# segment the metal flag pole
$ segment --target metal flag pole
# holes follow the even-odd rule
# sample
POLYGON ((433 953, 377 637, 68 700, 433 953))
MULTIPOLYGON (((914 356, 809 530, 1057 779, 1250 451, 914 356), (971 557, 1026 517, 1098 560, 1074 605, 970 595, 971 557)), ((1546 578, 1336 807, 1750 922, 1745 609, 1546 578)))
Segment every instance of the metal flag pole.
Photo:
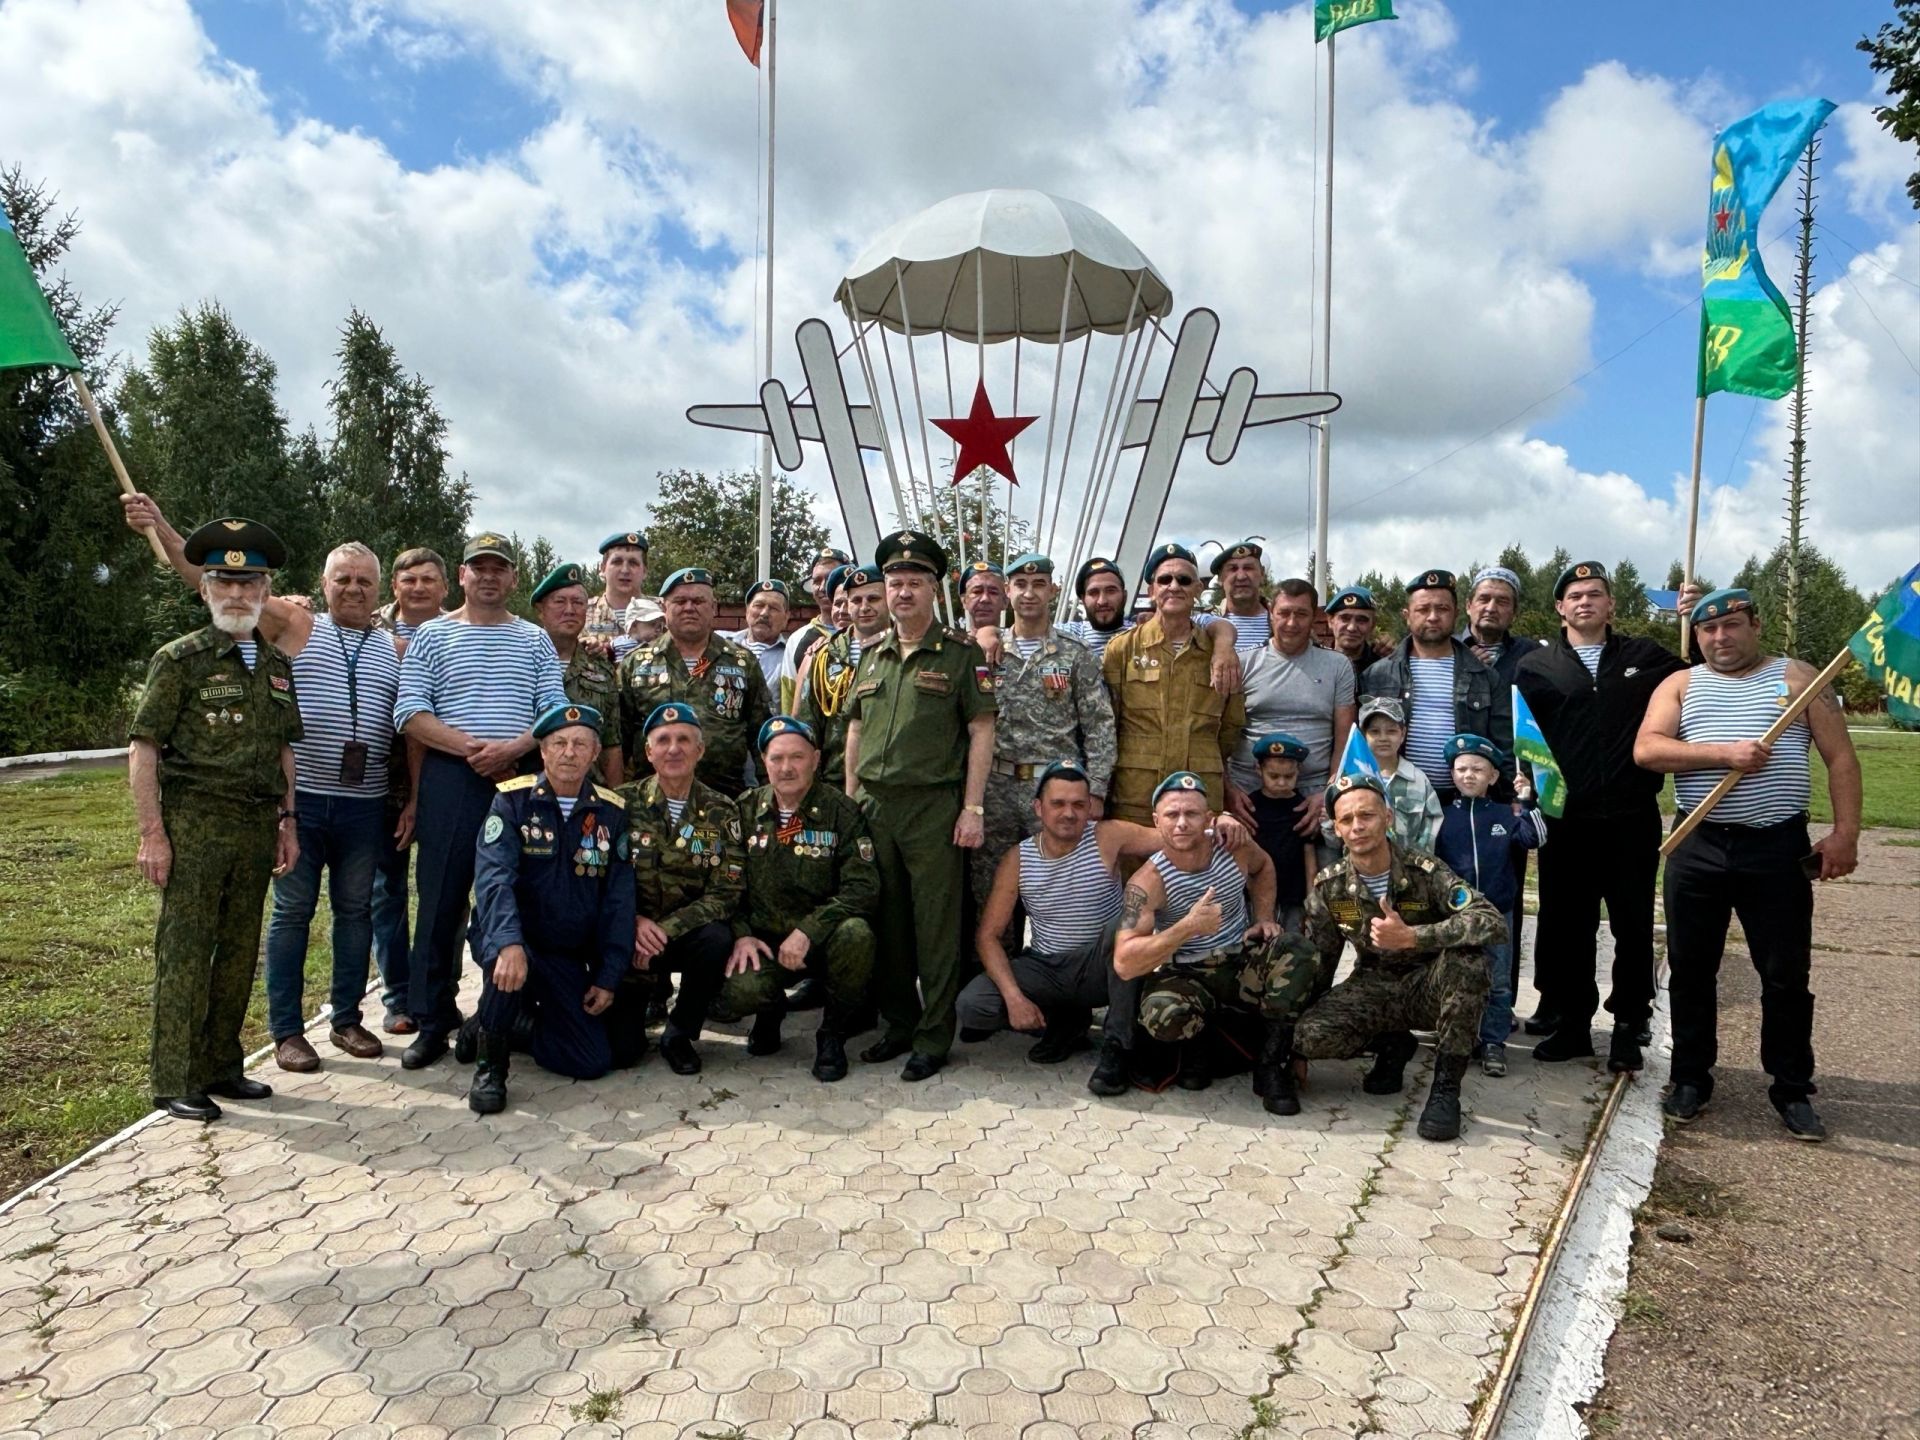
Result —
MULTIPOLYGON (((1335 47, 1337 36, 1330 34, 1325 41, 1328 59, 1326 143, 1322 230, 1321 390, 1331 390, 1331 293, 1333 226, 1333 183, 1335 91, 1335 47)), ((1329 596, 1330 569, 1328 559, 1330 480, 1330 414, 1318 418, 1315 501, 1315 545, 1313 559, 1313 582, 1322 604, 1329 596)))
MULTIPOLYGON (((775 137, 775 103, 777 0, 766 0, 764 36, 766 61, 767 110, 766 225, 765 239, 764 340, 761 383, 772 380, 774 337, 775 137)), ((773 467, 771 434, 761 435, 757 528, 757 578, 772 578, 773 467)))
MULTIPOLYGON (((1692 448, 1690 494, 1685 562, 1683 574, 1684 583, 1690 585, 1694 582, 1696 545, 1698 526, 1706 398, 1703 393, 1696 400, 1692 448)), ((1680 654, 1683 659, 1690 659, 1690 617, 1683 611, 1680 615, 1680 654)))

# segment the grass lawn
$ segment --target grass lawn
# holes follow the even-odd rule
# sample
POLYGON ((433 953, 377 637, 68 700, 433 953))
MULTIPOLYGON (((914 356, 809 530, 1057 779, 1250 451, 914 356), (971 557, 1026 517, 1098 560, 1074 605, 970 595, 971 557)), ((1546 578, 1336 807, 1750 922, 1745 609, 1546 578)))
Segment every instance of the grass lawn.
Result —
MULTIPOLYGON (((96 771, 0 786, 0 1045, 0 1197, 62 1164, 151 1109, 147 1075, 157 891, 142 881, 134 864, 136 833, 125 776, 119 771, 96 771)), ((330 919, 323 892, 307 963, 308 1014, 324 1003, 330 964, 330 919)), ((248 1052, 265 1043, 264 986, 257 984, 243 1044, 248 1052)))
MULTIPOLYGON (((1851 736, 1863 769, 1863 825, 1869 827, 1920 828, 1920 734, 1887 729, 1872 733, 1855 733, 1851 736)), ((1825 769, 1816 750, 1811 757, 1814 775, 1812 816, 1817 823, 1831 823, 1831 808, 1827 801, 1825 769)))

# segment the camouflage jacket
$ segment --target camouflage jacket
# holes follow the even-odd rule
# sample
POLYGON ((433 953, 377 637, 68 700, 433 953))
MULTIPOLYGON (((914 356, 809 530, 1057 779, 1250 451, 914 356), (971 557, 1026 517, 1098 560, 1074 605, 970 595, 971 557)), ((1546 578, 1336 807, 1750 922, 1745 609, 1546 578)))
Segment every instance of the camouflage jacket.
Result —
POLYGON ((733 925, 736 937, 754 935, 776 946, 793 930, 802 931, 813 945, 822 945, 841 923, 856 918, 871 920, 879 909, 880 881, 866 819, 856 802, 837 787, 817 778, 787 827, 783 827, 771 784, 750 792, 739 801, 744 826, 746 855, 746 900, 733 925))
POLYGON ((695 779, 679 823, 675 823, 657 779, 652 776, 623 785, 619 792, 625 802, 638 915, 655 921, 674 940, 708 923, 731 925, 741 900, 744 886, 744 847, 738 812, 729 798, 695 779))
POLYGON ((150 740, 160 752, 160 775, 171 801, 217 800, 250 804, 281 800, 286 793, 282 748, 304 737, 289 658, 254 631, 257 658, 251 671, 242 660, 235 639, 211 625, 172 641, 155 653, 129 731, 132 738, 150 740))
POLYGON ((1002 634, 1003 653, 996 677, 998 712, 995 734, 995 761, 1042 766, 1057 760, 1072 759, 1085 765, 1093 795, 1106 795, 1116 756, 1116 733, 1113 708, 1102 677, 1101 664, 1086 647, 1054 627, 1031 657, 1021 658, 1013 632, 1002 634))
POLYGON ((1395 910, 1417 932, 1418 948, 1411 951, 1379 951, 1371 941, 1371 922, 1384 914, 1347 856, 1319 872, 1307 895, 1302 931, 1327 965, 1337 964, 1345 942, 1355 946, 1360 968, 1402 969, 1428 963, 1442 950, 1486 946, 1507 939, 1507 926, 1496 908, 1433 855, 1389 842, 1391 858, 1388 892, 1395 910))
POLYGON ((637 776, 650 773, 641 739, 643 722, 657 705, 671 701, 689 704, 699 716, 706 750, 696 773, 701 781, 731 797, 746 788, 746 762, 760 728, 773 712, 761 665, 751 652, 715 633, 698 661, 690 668, 669 632, 627 654, 618 667, 623 748, 628 772, 637 776))
POLYGON ((595 708, 602 717, 599 735, 603 747, 612 748, 622 744, 618 682, 614 664, 592 653, 583 645, 577 645, 563 669, 562 684, 568 698, 573 704, 595 708))

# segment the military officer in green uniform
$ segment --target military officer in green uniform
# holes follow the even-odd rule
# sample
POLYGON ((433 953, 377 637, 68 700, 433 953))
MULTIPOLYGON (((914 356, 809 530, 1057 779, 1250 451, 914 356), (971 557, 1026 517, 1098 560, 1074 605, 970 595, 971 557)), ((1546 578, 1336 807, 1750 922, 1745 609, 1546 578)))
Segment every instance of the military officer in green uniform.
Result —
MULTIPOLYGON (((580 642, 589 607, 586 567, 571 562, 554 567, 536 586, 531 596, 534 619, 548 635, 563 665, 562 683, 566 696, 574 705, 591 709, 601 717, 599 736, 601 749, 594 773, 614 787, 625 779, 619 722, 618 687, 614 665, 580 642)), ((529 774, 539 769, 539 757, 536 751, 527 757, 529 774)))
POLYGON ((691 704, 677 701, 657 705, 639 727, 650 774, 623 786, 637 905, 633 970, 621 985, 610 1029, 616 1068, 635 1064, 645 1051, 644 1023, 650 976, 678 972, 680 985, 659 1044, 662 1056, 677 1075, 698 1074, 702 1062, 694 1046, 720 984, 734 941, 733 925, 744 885, 744 854, 739 816, 732 800, 695 777, 705 750, 701 719, 691 704))
POLYGON ((628 654, 619 664, 620 709, 628 768, 635 777, 647 775, 649 766, 638 743, 643 725, 661 704, 675 701, 689 706, 697 717, 706 749, 698 770, 701 782, 733 798, 749 786, 749 748, 773 709, 759 662, 749 650, 715 633, 716 606, 712 573, 696 566, 674 571, 661 585, 660 600, 667 616, 667 631, 628 654))
POLYGON ((171 642, 154 655, 131 727, 129 776, 139 830, 138 863, 144 877, 164 891, 156 936, 151 1091, 157 1106, 176 1118, 211 1121, 222 1113, 212 1097, 261 1100, 271 1088, 244 1075, 240 1037, 255 974, 265 894, 271 876, 289 870, 297 858, 293 741, 304 739, 290 663, 257 629, 271 589, 271 573, 287 560, 284 545, 268 527, 240 518, 211 521, 186 537, 186 563, 204 567, 199 589, 212 617, 208 626, 171 642))
POLYGON ((1378 1035, 1386 1037, 1362 1086, 1370 1094, 1393 1094, 1402 1088, 1404 1067, 1417 1048, 1408 1030, 1433 1029, 1437 1054, 1431 1090, 1417 1127, 1428 1140, 1453 1140, 1460 1130, 1460 1085, 1473 1049, 1490 981, 1489 959, 1484 947, 1506 937, 1506 922, 1496 907, 1429 853, 1403 849, 1391 839, 1391 810, 1383 785, 1372 775, 1346 774, 1327 787, 1327 809, 1346 851, 1340 860, 1319 872, 1308 893, 1303 930, 1330 973, 1348 942, 1359 956, 1353 974, 1306 1009, 1294 1027, 1293 1054, 1303 1059, 1351 1057, 1363 1053, 1378 1035))
POLYGON ((883 1027, 879 1041, 862 1051, 861 1059, 875 1064, 911 1052, 901 1074, 908 1081, 925 1080, 943 1067, 954 1038, 961 924, 962 853, 982 843, 985 786, 993 755, 995 712, 992 673, 977 643, 934 619, 935 591, 948 572, 948 557, 931 536, 907 529, 882 539, 874 557, 885 578, 892 629, 863 654, 855 680, 845 762, 848 790, 859 800, 871 826, 882 879, 877 995, 883 1027))
POLYGON ((811 973, 824 978, 825 1000, 812 1074, 822 1082, 838 1081, 848 1072, 844 1042, 867 1000, 876 943, 871 923, 879 908, 880 880, 867 823, 855 801, 819 777, 820 754, 810 727, 790 716, 774 716, 762 727, 757 744, 769 782, 740 799, 746 861, 745 901, 733 924, 735 941, 727 966, 724 1004, 735 1013, 756 1015, 747 1048, 751 1055, 777 1052, 789 987, 811 973))

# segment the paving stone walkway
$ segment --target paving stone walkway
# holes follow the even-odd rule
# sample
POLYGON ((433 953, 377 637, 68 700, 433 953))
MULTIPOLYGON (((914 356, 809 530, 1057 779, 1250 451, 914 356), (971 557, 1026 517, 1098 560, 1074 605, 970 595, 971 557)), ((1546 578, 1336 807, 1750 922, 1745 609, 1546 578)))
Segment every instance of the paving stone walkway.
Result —
POLYGON ((709 1035, 703 1076, 681 1080, 658 1063, 590 1085, 563 1081, 516 1060, 509 1112, 482 1122, 464 1107, 465 1069, 447 1061, 420 1075, 327 1052, 324 1072, 302 1078, 266 1070, 278 1093, 209 1127, 156 1123, 0 1216, 0 1436, 463 1440, 491 1437, 736 1437, 1107 1440, 1111 1437, 1349 1436, 1362 1424, 1394 1437, 1455 1436, 1467 1428, 1605 1085, 1590 1065, 1536 1066, 1520 1051, 1508 1080, 1468 1079, 1469 1126, 1459 1142, 1434 1146, 1412 1135, 1430 1051, 1399 1098, 1366 1097, 1357 1063, 1319 1063, 1298 1119, 1266 1118, 1242 1076, 1204 1091, 1094 1099, 1081 1061, 1054 1070, 1027 1063, 1019 1036, 967 1047, 936 1080, 908 1087, 889 1064, 826 1087, 806 1076, 810 1017, 796 1017, 783 1055, 752 1061, 738 1034, 709 1035))

